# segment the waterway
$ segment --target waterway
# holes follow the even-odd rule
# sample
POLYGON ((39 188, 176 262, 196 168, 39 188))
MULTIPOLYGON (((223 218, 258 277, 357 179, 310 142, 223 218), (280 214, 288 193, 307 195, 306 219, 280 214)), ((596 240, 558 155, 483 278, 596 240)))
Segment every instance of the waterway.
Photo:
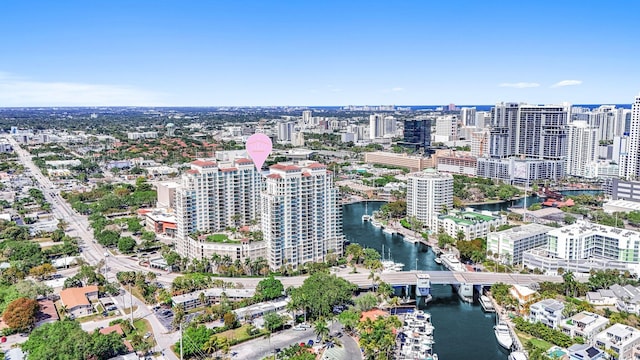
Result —
MULTIPOLYGON (((442 360, 463 359, 503 360, 507 359, 507 353, 497 344, 493 331, 493 326, 495 322, 495 314, 485 314, 477 302, 473 304, 463 303, 449 285, 433 285, 432 290, 433 299, 427 306, 425 310, 432 314, 432 320, 435 327, 434 338, 435 342, 434 349, 442 360)), ((361 218, 366 210, 370 214, 381 206, 384 202, 353 203, 343 206, 343 224, 345 237, 352 243, 356 243, 368 248, 373 248, 381 252, 384 244, 385 259, 391 257, 392 260, 405 264, 405 270, 414 270, 416 266, 420 270, 443 270, 442 266, 434 262, 434 254, 429 247, 419 244, 413 244, 405 241, 397 235, 391 236, 374 227, 369 222, 362 222, 361 218)))
MULTIPOLYGON (((433 299, 427 306, 425 310, 431 313, 435 331, 434 335, 435 341, 434 350, 442 360, 460 359, 505 360, 509 355, 497 344, 493 331, 495 320, 495 314, 485 314, 477 301, 472 304, 462 302, 449 285, 433 285, 432 290, 433 299)), ((362 215, 379 209, 385 202, 371 202, 343 205, 343 230, 347 240, 367 248, 374 248, 381 253, 384 247, 384 258, 405 264, 404 270, 445 270, 442 266, 434 262, 434 254, 429 247, 404 241, 400 236, 387 234, 367 222, 362 222, 362 215)), ((500 211, 515 206, 523 206, 525 198, 514 201, 494 204, 487 204, 471 206, 479 210, 500 211)), ((591 190, 562 191, 563 195, 598 194, 602 192, 591 190)), ((537 197, 531 196, 526 199, 527 206, 542 200, 537 197)))

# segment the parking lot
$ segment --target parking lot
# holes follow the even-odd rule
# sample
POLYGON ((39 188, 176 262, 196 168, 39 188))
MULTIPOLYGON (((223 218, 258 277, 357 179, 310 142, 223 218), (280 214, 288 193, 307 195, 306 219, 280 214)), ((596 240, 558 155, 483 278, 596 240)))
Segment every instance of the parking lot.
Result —
POLYGON ((173 327, 172 324, 174 319, 174 315, 172 311, 170 309, 166 309, 161 307, 157 309, 154 309, 154 313, 156 316, 158 320, 162 325, 164 327, 169 331, 173 331, 173 327))

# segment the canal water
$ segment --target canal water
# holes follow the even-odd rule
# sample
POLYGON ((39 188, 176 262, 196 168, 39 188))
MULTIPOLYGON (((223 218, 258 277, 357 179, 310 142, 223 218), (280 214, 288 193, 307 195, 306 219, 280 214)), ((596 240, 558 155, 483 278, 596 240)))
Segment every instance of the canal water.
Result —
MULTIPOLYGON (((449 285, 432 285, 432 292, 433 299, 424 309, 432 314, 432 321, 435 327, 434 338, 435 342, 434 349, 440 359, 447 360, 456 359, 502 360, 507 359, 507 352, 501 349, 497 343, 493 331, 495 320, 494 314, 485 314, 477 302, 473 304, 463 303, 449 285)), ((352 203, 343 207, 343 221, 344 233, 347 240, 367 248, 373 248, 381 252, 384 244, 384 260, 390 258, 394 261, 405 264, 405 270, 414 270, 416 266, 420 270, 443 270, 442 266, 434 263, 434 254, 428 246, 406 242, 399 236, 386 234, 361 219, 366 209, 369 215, 381 206, 384 202, 352 203)))
MULTIPOLYGON (((432 285, 433 300, 424 309, 432 314, 432 320, 435 327, 435 341, 434 350, 442 360, 470 359, 489 360, 506 360, 509 354, 497 344, 493 331, 495 320, 495 314, 485 314, 478 303, 470 304, 462 302, 449 285, 432 285)), ((442 266, 434 262, 434 254, 429 247, 404 241, 400 236, 387 234, 367 222, 362 221, 362 214, 370 214, 381 207, 385 202, 368 202, 343 205, 343 228, 346 239, 350 242, 359 244, 366 248, 373 248, 382 254, 384 247, 384 258, 405 264, 404 270, 443 270, 442 266)), ((479 210, 500 211, 515 206, 522 206, 525 202, 523 198, 510 202, 472 206, 479 210)), ((564 195, 597 194, 602 192, 590 190, 586 191, 562 191, 564 195)), ((540 202, 540 198, 532 196, 526 199, 527 206, 536 202, 540 202)))

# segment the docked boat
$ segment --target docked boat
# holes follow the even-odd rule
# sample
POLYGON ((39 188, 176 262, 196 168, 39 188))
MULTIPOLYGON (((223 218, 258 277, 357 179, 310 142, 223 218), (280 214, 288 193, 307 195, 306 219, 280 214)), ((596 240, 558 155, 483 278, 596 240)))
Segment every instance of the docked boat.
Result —
POLYGON ((508 360, 528 360, 526 354, 522 352, 516 351, 515 352, 511 352, 508 357, 508 360))
POLYGON ((408 242, 415 244, 416 243, 420 241, 415 237, 411 236, 410 236, 403 236, 403 239, 408 242))
POLYGON ((386 273, 393 272, 398 272, 403 271, 405 265, 402 263, 397 263, 392 260, 391 257, 390 248, 388 253, 388 257, 385 261, 384 256, 385 250, 383 244, 382 249, 382 259, 381 264, 382 262, 383 269, 382 271, 386 273))
POLYGON ((500 346, 504 347, 506 349, 511 349, 512 345, 513 345, 513 341, 509 327, 504 323, 501 322, 494 326, 494 332, 496 339, 500 346))
POLYGON ((490 298, 484 295, 481 295, 479 299, 480 303, 482 307, 485 312, 495 312, 495 309, 492 302, 490 298))
POLYGON ((368 204, 369 203, 365 202, 365 213, 366 214, 362 215, 362 222, 369 221, 372 219, 372 216, 368 214, 368 204))
POLYGON ((444 254, 440 256, 443 265, 448 269, 452 271, 462 271, 460 272, 466 271, 465 267, 463 265, 455 255, 456 254, 449 253, 448 254, 444 254))
POLYGON ((439 257, 435 257, 434 260, 435 263, 441 265, 442 263, 442 259, 439 257))
POLYGON ((419 359, 438 360, 437 354, 433 352, 434 339, 433 335, 434 327, 431 322, 431 315, 420 310, 406 314, 404 320, 401 330, 401 338, 402 344, 399 353, 399 359, 419 359))
POLYGON ((377 228, 381 228, 382 226, 382 224, 374 219, 372 216, 370 219, 372 225, 377 228))
POLYGON ((394 235, 396 233, 393 229, 389 228, 385 228, 384 227, 383 232, 387 234, 394 235))

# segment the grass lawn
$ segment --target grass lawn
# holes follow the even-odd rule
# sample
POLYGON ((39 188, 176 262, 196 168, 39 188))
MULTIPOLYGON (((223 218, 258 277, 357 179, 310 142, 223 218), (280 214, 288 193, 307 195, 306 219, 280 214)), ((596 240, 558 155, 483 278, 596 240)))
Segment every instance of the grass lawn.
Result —
POLYGON ((236 329, 228 330, 215 335, 219 337, 224 337, 230 340, 234 339, 238 343, 254 338, 256 335, 251 336, 247 334, 247 330, 250 325, 246 324, 236 329))
POLYGON ((139 335, 144 336, 144 334, 148 332, 152 332, 151 327, 147 319, 137 319, 135 320, 134 321, 134 326, 136 330, 136 331, 139 335))
POLYGON ((535 347, 539 348, 546 352, 548 350, 554 345, 542 339, 535 338, 532 336, 528 334, 516 330, 516 333, 522 344, 525 345, 530 339, 532 343, 533 343, 535 347))
POLYGON ((223 243, 241 243, 238 241, 232 240, 225 234, 211 234, 213 235, 209 235, 204 239, 208 242, 223 243))

